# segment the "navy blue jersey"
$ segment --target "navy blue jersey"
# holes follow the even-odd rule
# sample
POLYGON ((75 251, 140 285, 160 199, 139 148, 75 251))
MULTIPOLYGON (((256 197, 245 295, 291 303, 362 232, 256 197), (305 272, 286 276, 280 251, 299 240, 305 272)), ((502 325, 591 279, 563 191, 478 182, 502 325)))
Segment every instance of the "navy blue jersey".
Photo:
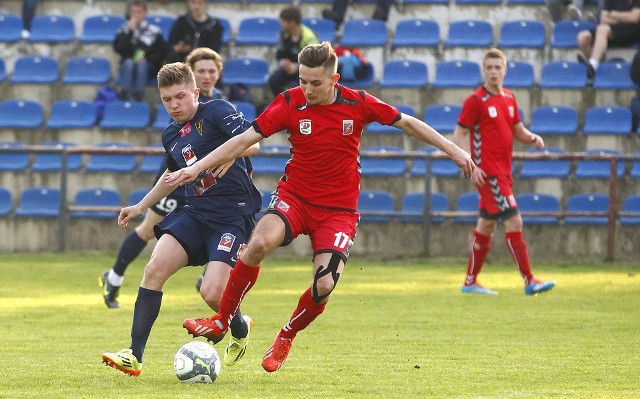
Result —
MULTIPOLYGON (((239 113, 232 104, 224 100, 213 100, 206 103, 199 103, 197 112, 191 120, 183 124, 173 121, 167 127, 162 134, 162 142, 167 154, 167 166, 171 172, 194 164, 230 138, 243 132, 252 125, 239 113)), ((204 173, 193 182, 184 185, 186 206, 199 213, 205 219, 210 216, 233 213, 243 215, 256 213, 261 207, 261 196, 250 178, 244 158, 237 158, 234 164, 222 178, 214 178, 212 173, 204 173)))

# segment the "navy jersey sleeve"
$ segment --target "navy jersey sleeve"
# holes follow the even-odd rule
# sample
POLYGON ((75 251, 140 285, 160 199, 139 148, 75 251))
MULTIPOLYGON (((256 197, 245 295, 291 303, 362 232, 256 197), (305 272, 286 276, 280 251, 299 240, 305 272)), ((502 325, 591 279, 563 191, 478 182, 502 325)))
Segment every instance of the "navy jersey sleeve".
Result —
POLYGON ((214 100, 209 103, 206 117, 212 124, 217 125, 220 130, 230 137, 233 137, 242 133, 250 127, 252 123, 245 119, 243 114, 236 109, 232 104, 224 100, 214 100))

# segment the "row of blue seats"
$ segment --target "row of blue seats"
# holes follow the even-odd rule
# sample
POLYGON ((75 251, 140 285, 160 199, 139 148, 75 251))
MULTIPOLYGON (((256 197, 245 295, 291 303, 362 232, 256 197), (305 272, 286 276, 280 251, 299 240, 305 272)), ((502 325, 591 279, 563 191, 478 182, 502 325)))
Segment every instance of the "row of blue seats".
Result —
MULTIPOLYGON (((571 176, 580 179, 608 179, 610 175, 610 162, 606 160, 579 160, 573 165, 571 160, 525 160, 514 163, 513 173, 522 178, 550 178, 565 179, 571 176)), ((91 154, 85 164, 80 153, 72 153, 67 158, 67 170, 74 172, 85 172, 130 173, 134 172, 145 173, 157 173, 163 160, 163 154, 144 155, 139 163, 136 154, 91 154)), ((376 176, 424 176, 426 172, 426 161, 421 159, 409 161, 401 156, 397 158, 380 158, 368 157, 369 154, 386 154, 403 153, 403 149, 396 147, 376 146, 362 150, 361 171, 363 177, 376 176)), ((38 152, 32 157, 25 151, 19 151, 26 146, 20 142, 0 142, 0 147, 14 151, 3 153, 0 159, 0 171, 25 172, 57 172, 61 170, 61 156, 59 152, 38 152)), ((252 163, 255 174, 282 174, 289 159, 287 146, 265 145, 258 154, 252 157, 252 163), (283 155, 269 156, 262 155, 274 151, 283 155)), ((460 170, 450 159, 432 160, 431 171, 434 177, 460 177, 460 170)), ((630 161, 628 167, 622 160, 617 164, 617 178, 627 176, 633 179, 640 179, 640 160, 630 161)), ((596 149, 585 152, 592 155, 609 155, 623 156, 621 152, 613 150, 600 150, 596 149)), ((117 149, 132 148, 129 144, 113 142, 97 145, 101 147, 117 149)), ((59 149, 76 145, 72 143, 53 141, 41 144, 59 149)), ((528 153, 563 154, 563 150, 550 148, 542 150, 530 149, 528 153)), ((434 154, 435 148, 428 146, 418 150, 426 154, 434 154)), ((640 157, 640 151, 635 156, 640 157)))
MULTIPOLYGON (((581 89, 591 85, 596 89, 621 90, 634 90, 638 87, 630 78, 630 63, 623 61, 608 62, 601 64, 593 82, 588 81, 586 66, 576 61, 553 61, 543 64, 538 81, 532 64, 525 61, 510 61, 504 84, 506 88, 530 88, 537 84, 541 89, 581 89)), ((434 79, 431 80, 428 65, 420 60, 392 60, 384 63, 382 77, 379 83, 379 88, 410 88, 423 89, 430 85, 434 88, 474 88, 482 83, 482 75, 480 65, 476 62, 468 60, 458 60, 442 61, 437 64, 434 79)), ((58 61, 54 57, 38 56, 23 56, 16 60, 14 71, 9 77, 9 82, 13 84, 53 84, 59 81, 63 84, 107 84, 111 79, 111 68, 109 60, 103 57, 79 56, 68 59, 61 80, 58 61)), ((262 59, 241 57, 228 59, 225 63, 225 71, 224 80, 226 84, 240 83, 250 86, 265 86, 268 80, 270 64, 262 59)), ((368 88, 374 85, 374 73, 372 64, 368 76, 357 82, 346 84, 360 88, 368 88)), ((4 80, 7 74, 4 61, 0 58, 0 81, 4 80)))
MULTIPOLYGON (((393 220, 410 223, 422 223, 425 204, 425 194, 421 192, 408 194, 403 197, 400 210, 396 211, 394 195, 388 192, 366 190, 361 192, 358 204, 358 210, 362 215, 361 222, 389 222, 393 220)), ((18 217, 45 217, 54 218, 60 216, 61 194, 59 189, 48 187, 35 187, 23 190, 14 213, 18 217)), ((552 195, 540 193, 528 193, 515 196, 519 208, 524 214, 524 222, 530 224, 557 224, 560 220, 561 207, 558 199, 552 195), (543 215, 526 215, 527 212, 546 213, 543 215)), ((568 215, 562 220, 566 224, 606 224, 609 201, 608 195, 593 193, 571 195, 567 201, 566 210, 568 214, 580 212, 594 212, 598 215, 568 215)), ((117 208, 122 206, 122 199, 118 191, 106 188, 79 189, 72 205, 79 206, 113 207, 117 208)), ((622 209, 623 215, 620 219, 621 224, 640 225, 640 195, 631 195, 624 199, 622 209)), ((479 199, 477 192, 462 193, 456 200, 455 211, 476 213, 479 199)), ((114 219, 118 211, 105 209, 91 210, 71 210, 70 218, 114 219)), ((430 199, 431 213, 451 211, 448 197, 442 193, 432 193, 430 199)), ((0 216, 8 216, 14 211, 11 191, 0 187, 0 216)), ((129 195, 128 204, 135 204, 147 193, 149 189, 135 190, 129 195)), ((476 216, 456 216, 451 219, 456 222, 471 223, 476 221, 476 216)), ((262 190, 262 206, 265 210, 270 201, 271 193, 267 190, 262 190)), ((435 223, 445 222, 445 215, 434 214, 431 220, 435 223)))
MULTIPOLYGON (((547 33, 544 23, 534 20, 516 20, 502 22, 499 38, 494 41, 493 26, 485 20, 469 19, 450 22, 447 28, 448 32, 447 39, 443 40, 440 34, 440 27, 436 21, 424 19, 413 19, 401 20, 394 27, 390 27, 385 21, 363 18, 345 21, 340 44, 346 46, 384 46, 389 44, 393 47, 432 47, 441 44, 446 47, 487 47, 493 45, 503 48, 543 48, 547 43, 547 33), (390 29, 393 33, 393 38, 388 37, 390 29)), ((281 29, 278 18, 267 16, 246 18, 240 21, 235 34, 230 22, 225 18, 219 18, 224 27, 223 43, 228 44, 233 38, 235 45, 254 45, 277 46, 281 29)), ((71 17, 60 15, 37 16, 33 21, 31 35, 27 40, 31 42, 47 42, 51 43, 70 42, 76 39, 75 23, 71 17)), ((111 43, 117 30, 126 21, 121 16, 105 14, 87 17, 83 23, 82 32, 78 38, 81 43, 111 43)), ((586 20, 579 21, 563 20, 554 24, 548 45, 552 48, 577 48, 576 37, 578 32, 585 29, 594 29, 594 23, 586 20)), ((0 42, 15 42, 21 40, 22 22, 20 16, 9 14, 0 14, 0 42)), ((302 21, 316 32, 320 40, 336 41, 336 24, 331 20, 322 18, 308 17, 302 21)), ((159 26, 167 39, 176 17, 165 15, 150 15, 146 19, 159 26)))
MULTIPOLYGON (((45 127, 51 129, 79 129, 97 126, 104 129, 145 129, 149 127, 161 130, 167 126, 171 119, 162 104, 156 104, 153 119, 149 105, 144 102, 128 101, 112 101, 105 105, 102 118, 98 121, 98 107, 95 102, 76 100, 60 100, 52 104, 45 127)), ((629 108, 618 106, 600 106, 587 108, 584 124, 579 123, 578 110, 567 106, 541 106, 533 110, 528 128, 535 133, 547 136, 558 135, 571 136, 581 132, 586 135, 612 135, 627 136, 632 133, 632 116, 629 108)), ((0 100, 0 129, 33 129, 41 127, 44 122, 45 110, 39 102, 28 100, 0 100)), ((419 117, 413 107, 400 104, 396 106, 405 114, 421 118, 439 132, 446 134, 454 131, 461 109, 461 105, 447 104, 428 105, 419 117)), ((368 132, 374 134, 402 134, 399 129, 374 122, 367 127, 368 132)), ((253 120, 256 116, 256 107, 250 102, 233 102, 237 109, 244 114, 246 119, 253 120)))

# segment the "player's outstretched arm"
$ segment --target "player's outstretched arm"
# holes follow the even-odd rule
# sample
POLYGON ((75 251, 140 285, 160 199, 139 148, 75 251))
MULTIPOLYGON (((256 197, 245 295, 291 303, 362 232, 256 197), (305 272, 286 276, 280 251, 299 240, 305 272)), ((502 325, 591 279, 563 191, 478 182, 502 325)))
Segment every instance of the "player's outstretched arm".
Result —
POLYGON ((446 153, 457 166, 460 167, 465 176, 470 177, 475 166, 468 152, 467 152, 443 136, 430 126, 418 119, 409 115, 402 114, 400 119, 392 125, 402 130, 407 134, 416 138, 426 143, 434 146, 446 153))
POLYGON ((264 137, 251 126, 248 130, 230 139, 203 158, 197 162, 190 166, 168 174, 163 180, 168 184, 174 186, 195 180, 202 172, 209 170, 214 171, 214 177, 220 177, 223 171, 220 167, 226 163, 233 160, 244 153, 247 149, 260 141, 264 137))
POLYGON ((168 170, 167 169, 156 183, 156 184, 137 204, 127 207, 121 209, 118 218, 118 225, 123 228, 127 226, 129 221, 136 218, 146 211, 150 207, 171 193, 176 188, 175 186, 171 186, 164 182, 164 177, 168 174, 168 170))
POLYGON ((514 137, 521 142, 528 144, 533 144, 538 149, 544 148, 544 142, 542 138, 538 135, 533 133, 529 130, 520 122, 514 126, 514 137))

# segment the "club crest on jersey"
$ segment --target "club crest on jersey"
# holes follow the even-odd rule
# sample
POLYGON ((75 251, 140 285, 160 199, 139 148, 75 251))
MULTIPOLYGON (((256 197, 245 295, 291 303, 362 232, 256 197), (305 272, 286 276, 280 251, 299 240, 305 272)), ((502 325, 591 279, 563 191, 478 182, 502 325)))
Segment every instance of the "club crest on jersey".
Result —
POLYGON ((192 149, 190 144, 186 145, 188 146, 183 147, 181 151, 184 159, 188 167, 189 166, 190 166, 197 161, 197 157, 195 153, 192 149))
POLYGON ((354 127, 353 120, 343 120, 342 123, 342 135, 349 135, 353 134, 354 127))
POLYGON ((185 137, 187 135, 191 132, 191 125, 192 124, 188 123, 181 129, 180 129, 179 133, 181 137, 185 137))
POLYGON ((513 118, 514 116, 514 108, 513 106, 509 106, 508 108, 510 117, 513 118))
POLYGON ((231 250, 235 241, 236 237, 236 236, 230 233, 224 233, 221 238, 219 243, 217 247, 217 250, 225 251, 227 252, 231 252, 231 250))
POLYGON ((203 128, 203 119, 198 120, 195 125, 196 130, 200 136, 202 136, 203 128))
POLYGON ((494 106, 490 106, 489 108, 488 106, 488 112, 490 117, 492 118, 496 118, 498 113, 497 114, 497 110, 494 106))
POLYGON ((310 119, 302 119, 300 120, 299 121, 299 125, 300 133, 306 135, 310 135, 312 132, 312 124, 310 119))

